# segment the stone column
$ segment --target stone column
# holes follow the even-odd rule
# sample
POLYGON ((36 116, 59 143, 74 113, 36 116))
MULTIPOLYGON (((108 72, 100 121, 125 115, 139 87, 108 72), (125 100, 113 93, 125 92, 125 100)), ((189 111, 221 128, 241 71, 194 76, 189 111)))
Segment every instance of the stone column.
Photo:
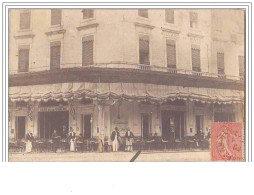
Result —
POLYGON ((196 132, 195 127, 195 123, 194 108, 194 102, 189 100, 187 100, 186 103, 186 128, 187 128, 185 133, 188 137, 189 136, 195 135, 196 132))

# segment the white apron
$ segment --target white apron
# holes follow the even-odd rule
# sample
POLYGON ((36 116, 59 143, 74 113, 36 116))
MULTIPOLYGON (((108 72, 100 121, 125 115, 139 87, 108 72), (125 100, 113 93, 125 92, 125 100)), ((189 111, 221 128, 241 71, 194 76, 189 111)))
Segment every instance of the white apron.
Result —
POLYGON ((26 152, 29 153, 32 151, 32 143, 29 139, 26 143, 26 152))
POLYGON ((113 150, 114 151, 118 151, 118 146, 117 133, 116 133, 114 141, 112 142, 113 150))
POLYGON ((71 139, 70 142, 70 151, 73 152, 75 151, 75 143, 74 139, 71 139))

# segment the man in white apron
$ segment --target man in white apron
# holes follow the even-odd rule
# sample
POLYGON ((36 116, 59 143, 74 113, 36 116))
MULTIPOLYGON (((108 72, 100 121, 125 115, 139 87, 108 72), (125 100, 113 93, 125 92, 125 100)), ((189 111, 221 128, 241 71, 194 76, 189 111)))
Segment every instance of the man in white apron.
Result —
POLYGON ((118 150, 118 143, 120 136, 119 131, 118 133, 118 129, 119 128, 115 127, 115 130, 112 132, 111 137, 113 152, 119 151, 118 150))
POLYGON ((31 134, 29 130, 26 135, 26 153, 31 153, 32 151, 32 143, 33 137, 32 132, 31 134))
POLYGON ((128 127, 126 134, 125 135, 126 141, 126 145, 125 150, 129 152, 132 152, 133 149, 132 144, 134 136, 132 132, 131 132, 129 128, 128 127))

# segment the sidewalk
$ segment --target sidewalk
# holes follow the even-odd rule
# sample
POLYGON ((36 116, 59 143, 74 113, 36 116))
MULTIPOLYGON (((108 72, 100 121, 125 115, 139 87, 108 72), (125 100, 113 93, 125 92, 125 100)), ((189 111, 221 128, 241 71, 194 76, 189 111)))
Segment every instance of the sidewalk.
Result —
MULTIPOLYGON (((12 162, 129 162, 132 158, 138 151, 130 152, 120 152, 100 153, 96 152, 82 153, 73 153, 69 152, 65 153, 32 153, 28 154, 16 153, 9 153, 9 161, 12 162)), ((162 162, 169 161, 167 162, 174 161, 210 161, 210 151, 160 151, 152 152, 142 151, 140 155, 136 158, 135 162, 162 162)))

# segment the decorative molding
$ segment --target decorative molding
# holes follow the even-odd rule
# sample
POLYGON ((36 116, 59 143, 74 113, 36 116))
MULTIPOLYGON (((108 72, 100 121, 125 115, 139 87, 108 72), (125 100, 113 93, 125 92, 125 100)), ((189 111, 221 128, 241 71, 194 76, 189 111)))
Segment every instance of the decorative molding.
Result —
POLYGON ((176 34, 180 34, 181 31, 179 30, 170 29, 161 27, 161 30, 164 32, 172 33, 176 34))
POLYGON ((139 27, 151 29, 151 30, 154 29, 154 26, 148 24, 144 24, 137 22, 133 23, 136 24, 134 25, 139 27))
POLYGON ((23 39, 32 38, 36 35, 32 34, 27 34, 23 35, 19 35, 13 37, 16 39, 23 39))
POLYGON ((92 23, 94 24, 90 24, 77 27, 77 30, 81 31, 79 30, 85 30, 91 28, 97 28, 99 24, 97 23, 92 23))
POLYGON ((200 38, 200 39, 205 37, 202 35, 192 33, 188 33, 187 36, 195 38, 200 38))
POLYGON ((44 33, 48 36, 49 36, 57 34, 63 34, 67 31, 64 29, 60 29, 62 30, 51 31, 44 33))

